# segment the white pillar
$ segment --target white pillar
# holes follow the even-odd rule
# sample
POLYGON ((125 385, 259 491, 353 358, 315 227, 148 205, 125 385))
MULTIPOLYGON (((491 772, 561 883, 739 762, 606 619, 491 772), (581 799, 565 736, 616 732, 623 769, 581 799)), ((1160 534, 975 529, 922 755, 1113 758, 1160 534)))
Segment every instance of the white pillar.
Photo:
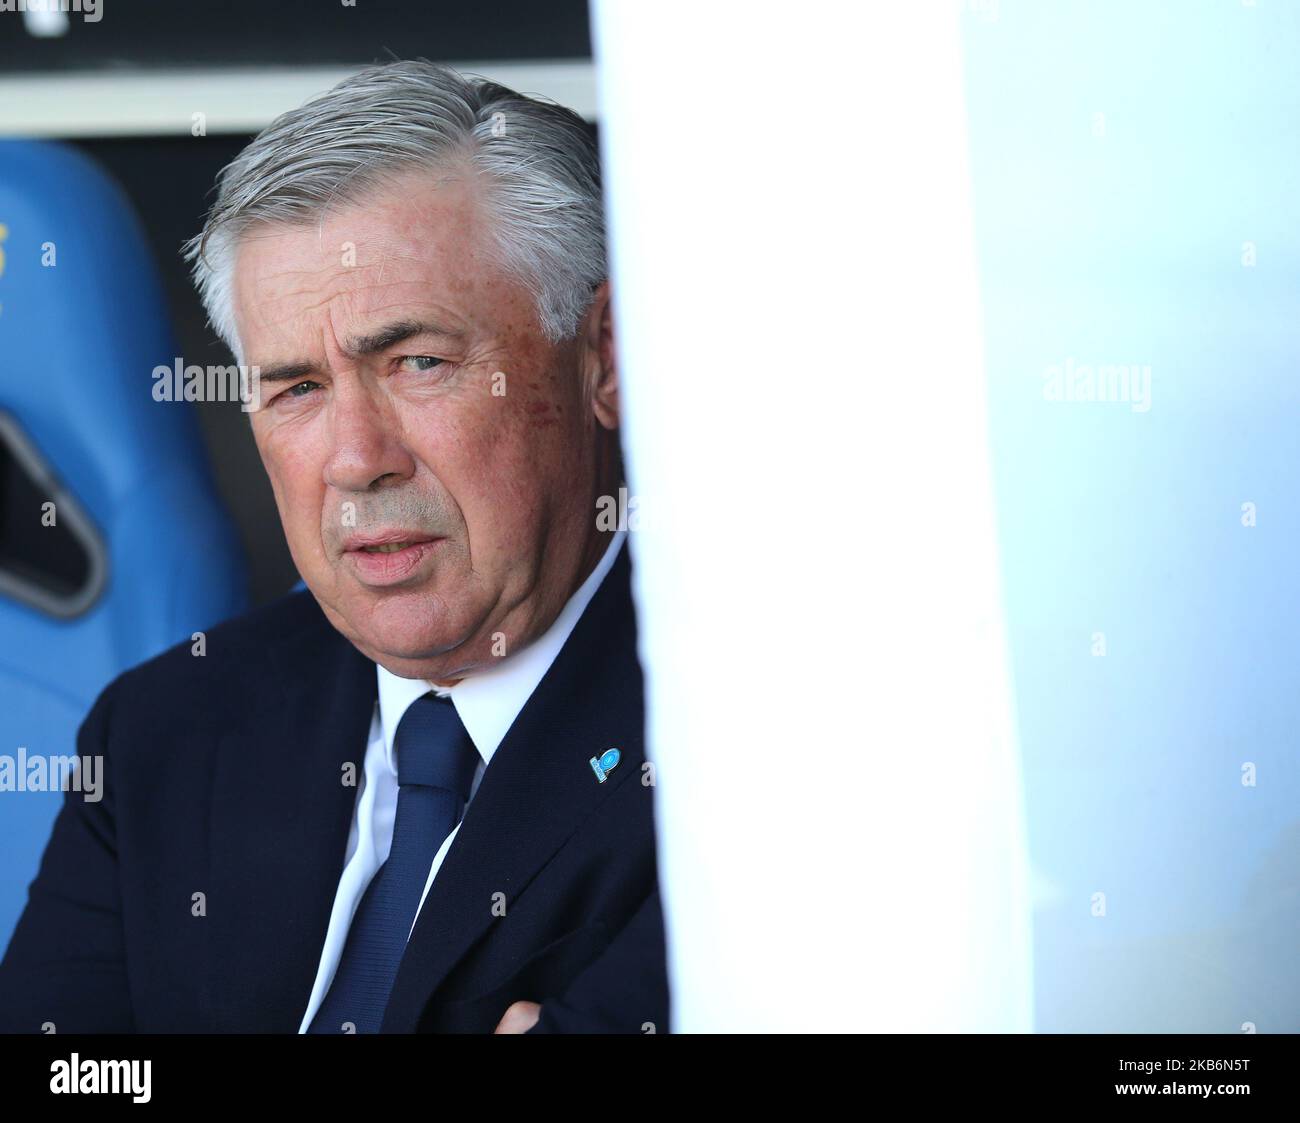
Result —
POLYGON ((1031 1020, 1029 909, 1018 764, 1011 726, 998 590, 955 3, 872 6, 820 1, 778 7, 676 0, 645 5, 593 0, 593 17, 611 230, 629 481, 643 523, 631 536, 660 814, 660 869, 669 934, 675 1031, 1025 1031, 1031 1020))

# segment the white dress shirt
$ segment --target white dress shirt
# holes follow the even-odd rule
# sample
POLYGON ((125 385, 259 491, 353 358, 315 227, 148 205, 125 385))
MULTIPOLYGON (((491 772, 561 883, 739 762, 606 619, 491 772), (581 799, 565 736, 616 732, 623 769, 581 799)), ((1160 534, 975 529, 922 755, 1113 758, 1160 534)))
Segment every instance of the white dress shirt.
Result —
MULTIPOLYGON (((372 877, 388 856, 396 811, 398 788, 394 740, 398 725, 410 704, 431 691, 450 698, 480 757, 469 796, 471 803, 485 771, 500 743, 553 662, 615 560, 627 532, 618 529, 594 570, 568 601, 548 630, 533 643, 504 657, 500 662, 445 689, 425 680, 399 678, 377 663, 378 695, 368 737, 363 774, 349 836, 344 865, 331 914, 316 978, 298 1033, 305 1033, 329 989, 345 944, 349 924, 372 877)), ((433 860, 420 903, 420 908, 459 828, 459 823, 442 843, 433 860)))

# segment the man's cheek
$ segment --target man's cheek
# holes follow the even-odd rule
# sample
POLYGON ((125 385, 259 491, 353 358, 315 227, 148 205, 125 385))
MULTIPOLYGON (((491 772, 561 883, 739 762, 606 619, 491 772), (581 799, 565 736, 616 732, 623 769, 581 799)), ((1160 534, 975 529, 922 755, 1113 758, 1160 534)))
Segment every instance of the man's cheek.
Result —
POLYGON ((285 477, 276 471, 269 471, 272 489, 287 544, 294 561, 300 568, 322 564, 324 559, 322 518, 329 518, 314 500, 312 490, 304 486, 295 491, 293 479, 285 477))
POLYGON ((295 548, 300 539, 299 522, 302 504, 295 501, 290 484, 277 470, 269 470, 269 476, 271 481, 273 494, 284 532, 291 548, 295 548))

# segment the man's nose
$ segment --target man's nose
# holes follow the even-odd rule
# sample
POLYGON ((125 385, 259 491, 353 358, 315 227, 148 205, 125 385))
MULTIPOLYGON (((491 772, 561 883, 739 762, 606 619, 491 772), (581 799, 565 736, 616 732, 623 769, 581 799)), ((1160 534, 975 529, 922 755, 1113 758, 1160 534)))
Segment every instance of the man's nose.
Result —
POLYGON ((415 471, 414 459, 402 440, 397 420, 387 408, 362 386, 349 386, 337 392, 332 403, 332 449, 325 468, 325 482, 336 490, 358 492, 367 490, 380 478, 391 475, 403 479, 410 477, 415 471))

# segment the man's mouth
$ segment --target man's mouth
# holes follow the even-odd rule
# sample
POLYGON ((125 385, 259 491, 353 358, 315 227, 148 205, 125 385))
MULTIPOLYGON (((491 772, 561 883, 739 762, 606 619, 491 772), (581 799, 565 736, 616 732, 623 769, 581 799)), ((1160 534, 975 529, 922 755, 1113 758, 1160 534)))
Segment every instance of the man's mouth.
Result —
POLYGON ((344 552, 395 553, 413 546, 429 543, 435 540, 435 536, 419 532, 407 532, 396 528, 386 531, 376 531, 349 535, 343 542, 344 552))
POLYGON ((344 556, 350 560, 354 573, 363 584, 374 586, 395 585, 427 574, 435 548, 442 539, 420 533, 393 531, 354 535, 344 542, 344 556))

